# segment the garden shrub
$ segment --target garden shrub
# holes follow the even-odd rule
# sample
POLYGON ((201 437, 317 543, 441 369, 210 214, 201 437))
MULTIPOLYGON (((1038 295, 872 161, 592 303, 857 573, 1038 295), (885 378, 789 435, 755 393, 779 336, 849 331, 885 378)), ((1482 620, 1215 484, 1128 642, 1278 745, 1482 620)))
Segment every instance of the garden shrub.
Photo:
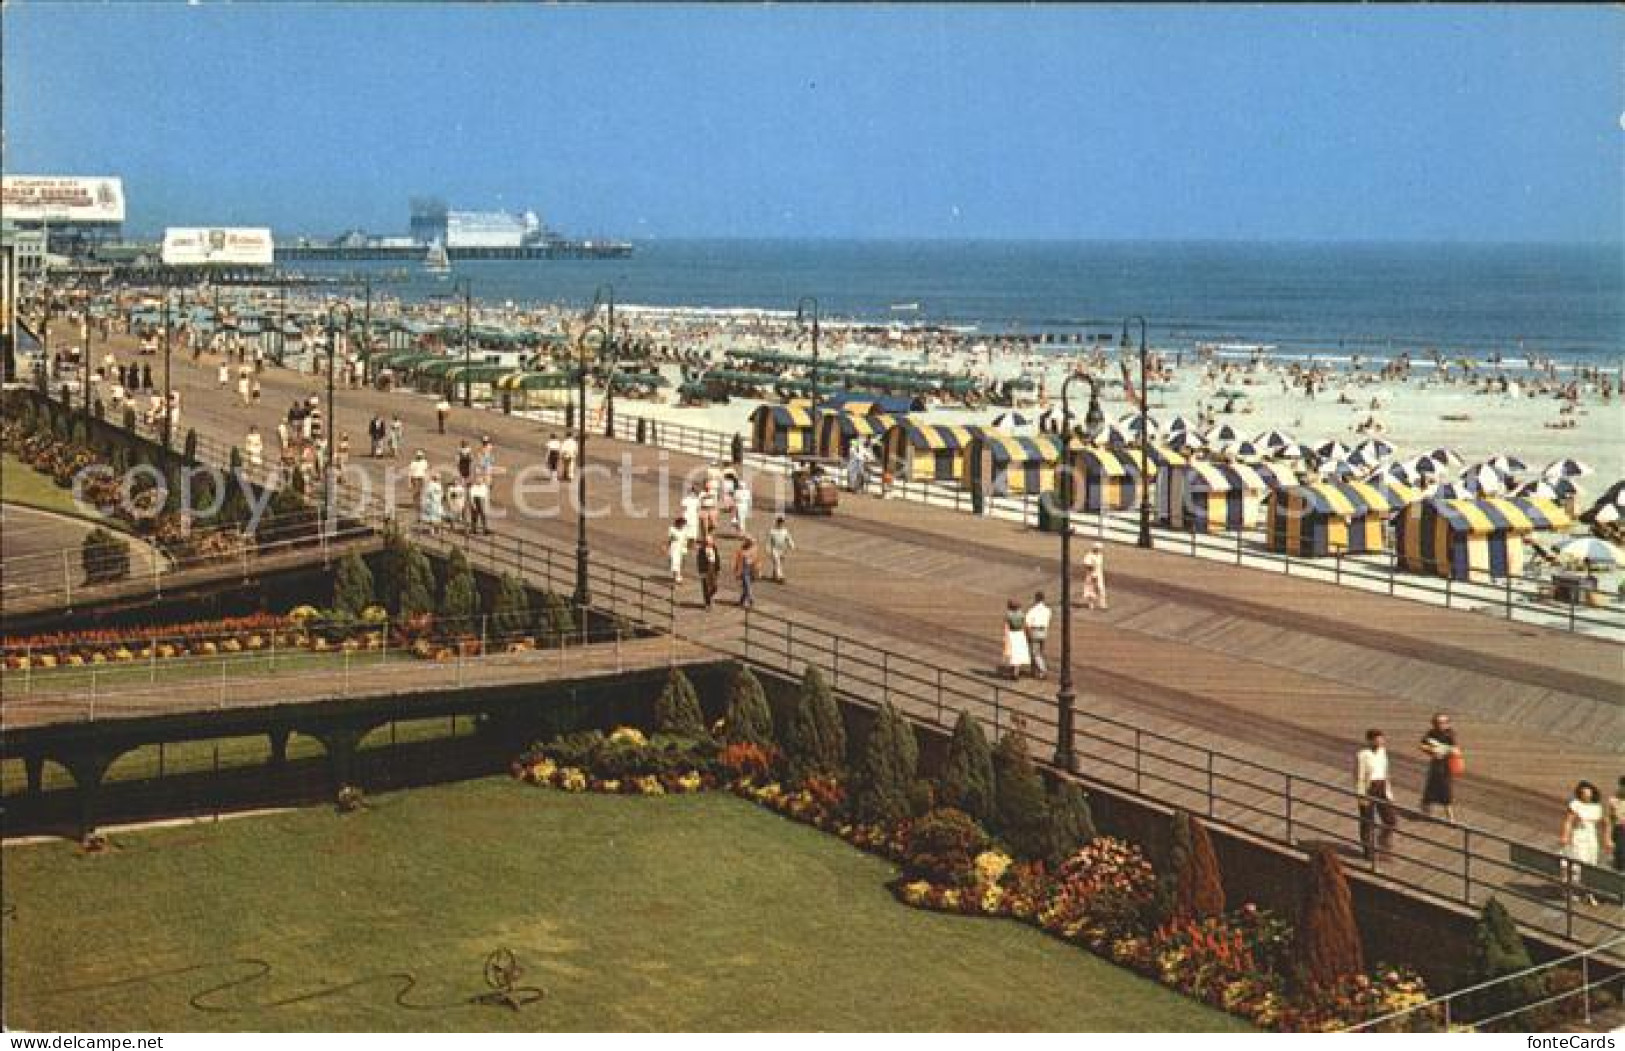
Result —
POLYGON ((410 620, 432 614, 434 610, 433 591, 433 569, 426 555, 414 545, 407 544, 402 557, 400 587, 394 612, 403 619, 410 620))
POLYGON ((914 789, 918 759, 918 747, 912 728, 894 706, 887 702, 882 704, 869 734, 859 766, 855 773, 856 787, 853 798, 856 817, 861 821, 890 827, 898 824, 913 813, 912 793, 914 789))
POLYGON ((989 846, 990 837, 971 816, 955 808, 942 807, 930 811, 909 825, 905 837, 905 879, 925 879, 937 885, 966 886, 975 882, 975 859, 989 846))
POLYGON ((513 639, 526 633, 532 620, 528 590, 510 574, 504 572, 490 601, 491 628, 500 639, 513 639))
POLYGON ((477 632, 478 626, 475 622, 479 614, 479 605, 477 589, 471 568, 461 550, 454 547, 447 562, 447 572, 436 617, 447 631, 458 634, 469 635, 477 632))
POLYGON ((1041 859, 1049 852, 1046 837, 1049 807, 1041 777, 1027 752, 1024 725, 1019 719, 1000 741, 993 756, 996 787, 996 831, 1018 857, 1025 859, 1041 859))
POLYGON ((1087 797, 1082 788, 1072 781, 1060 780, 1053 786, 1048 800, 1041 858, 1052 869, 1057 868, 1076 851, 1095 839, 1097 835, 1087 797))
POLYGON ((816 667, 809 664, 806 668, 800 688, 796 696, 783 734, 784 752, 790 768, 791 779, 799 783, 809 777, 839 773, 844 766, 846 745, 844 728, 839 709, 827 684, 816 667))
POLYGON ((1311 855, 1307 889, 1297 933, 1298 958, 1302 981, 1310 991, 1329 991, 1364 970, 1363 952, 1349 889, 1338 858, 1330 846, 1316 846, 1311 855))
MULTIPOLYGON (((1476 926, 1474 940, 1474 984, 1490 982, 1532 967, 1533 961, 1511 915, 1494 896, 1485 903, 1476 926)), ((1483 1018, 1507 1012, 1542 999, 1545 991, 1541 976, 1535 975, 1500 983, 1471 996, 1470 1006, 1475 1016, 1483 1018)), ((1530 1028, 1528 1020, 1521 1020, 1518 1027, 1530 1028)))
POLYGON ((86 584, 94 584, 120 581, 129 577, 131 565, 130 544, 103 527, 97 527, 86 536, 81 546, 81 560, 86 584))
POLYGON ((775 746, 772 716, 761 683, 748 667, 738 666, 731 681, 724 721, 724 741, 728 743, 751 743, 767 749, 775 746))
POLYGON ((996 785, 992 750, 979 722, 962 710, 955 724, 939 785, 939 796, 945 805, 962 810, 985 825, 994 824, 996 817, 996 785))
POLYGON ((544 593, 537 613, 537 629, 543 634, 545 639, 560 645, 576 632, 575 612, 569 602, 559 594, 550 591, 544 593))
POLYGON ((673 667, 670 672, 666 683, 656 700, 655 709, 655 723, 658 731, 668 734, 689 736, 698 738, 706 735, 704 717, 695 688, 682 669, 673 667))
POLYGON ((373 575, 359 554, 352 550, 339 561, 335 575, 333 602, 334 609, 343 616, 358 618, 365 609, 374 604, 375 599, 373 575))

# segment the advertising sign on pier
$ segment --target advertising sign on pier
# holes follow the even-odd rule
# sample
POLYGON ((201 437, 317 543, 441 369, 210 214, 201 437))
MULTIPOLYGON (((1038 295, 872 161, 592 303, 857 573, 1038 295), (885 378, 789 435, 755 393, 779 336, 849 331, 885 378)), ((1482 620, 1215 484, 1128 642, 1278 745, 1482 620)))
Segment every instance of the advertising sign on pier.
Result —
POLYGON ((177 266, 231 265, 238 266, 269 266, 273 264, 274 248, 271 229, 267 228, 167 228, 164 235, 161 256, 164 265, 177 266))
POLYGON ((125 201, 122 180, 117 177, 6 175, 0 181, 0 212, 9 220, 28 222, 93 222, 122 223, 125 218, 125 201))

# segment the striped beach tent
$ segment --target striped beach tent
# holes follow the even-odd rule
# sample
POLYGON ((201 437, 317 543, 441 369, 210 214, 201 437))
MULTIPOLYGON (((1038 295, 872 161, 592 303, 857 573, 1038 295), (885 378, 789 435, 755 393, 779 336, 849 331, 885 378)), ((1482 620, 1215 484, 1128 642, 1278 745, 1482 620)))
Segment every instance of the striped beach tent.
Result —
MULTIPOLYGON (((1138 455, 1123 449, 1104 449, 1074 444, 1068 455, 1068 469, 1062 476, 1057 487, 1063 506, 1076 511, 1093 512, 1127 510, 1139 506, 1141 479, 1138 455)), ((1147 457, 1148 469, 1153 479, 1158 469, 1156 459, 1147 457)))
POLYGON ((844 411, 821 413, 817 426, 817 456, 843 458, 849 455, 852 441, 856 440, 866 444, 882 438, 887 430, 903 418, 898 415, 875 412, 850 412, 844 411))
POLYGON ((887 430, 883 440, 884 462, 896 479, 911 481, 960 481, 966 477, 966 455, 973 439, 979 436, 999 434, 987 428, 969 425, 931 425, 903 419, 887 430))
POLYGON ((1257 524, 1262 500, 1272 486, 1260 473, 1260 465, 1192 461, 1181 467, 1165 471, 1157 480, 1157 502, 1159 511, 1173 527, 1208 533, 1246 529, 1257 524))
POLYGON ((1533 531, 1565 528, 1570 520, 1562 508, 1549 500, 1494 498, 1471 500, 1446 500, 1431 498, 1410 504, 1397 521, 1396 548, 1401 569, 1459 580, 1469 580, 1520 575, 1524 564, 1523 538, 1533 531))
POLYGON ((809 401, 794 401, 786 404, 759 406, 750 416, 753 452, 765 455, 803 455, 814 451, 814 421, 809 401))
POLYGON ((1322 557, 1334 554, 1376 552, 1384 549, 1386 521, 1395 513, 1419 497, 1415 490, 1402 485, 1355 482, 1321 482, 1278 490, 1268 499, 1267 538, 1269 549, 1301 557, 1322 557))
POLYGON ((982 434, 972 439, 966 453, 968 476, 972 491, 988 496, 1005 496, 1040 493, 1054 490, 1057 470, 1064 458, 1064 442, 1058 435, 1021 436, 1005 434, 982 434))

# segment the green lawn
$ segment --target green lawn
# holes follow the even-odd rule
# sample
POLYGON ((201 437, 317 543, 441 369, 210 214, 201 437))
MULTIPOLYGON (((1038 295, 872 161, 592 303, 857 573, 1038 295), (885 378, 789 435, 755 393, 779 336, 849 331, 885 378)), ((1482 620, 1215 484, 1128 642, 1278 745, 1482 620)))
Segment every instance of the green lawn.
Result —
POLYGON ((87 857, 67 843, 4 849, 4 999, 8 1026, 42 1030, 1134 1030, 1231 1030, 1240 1024, 1014 922, 929 914, 898 905, 884 887, 892 867, 829 837, 722 794, 654 799, 571 795, 492 779, 376 797, 367 812, 342 817, 325 810, 115 835, 110 853, 87 857), (462 1002, 483 991, 482 963, 493 948, 510 948, 546 997, 520 1012, 462 1002), (268 977, 249 982, 257 959, 270 965, 268 977))
POLYGON ((0 453, 0 502, 13 503, 81 518, 89 517, 74 504, 70 489, 59 488, 52 478, 24 464, 10 453, 0 453))

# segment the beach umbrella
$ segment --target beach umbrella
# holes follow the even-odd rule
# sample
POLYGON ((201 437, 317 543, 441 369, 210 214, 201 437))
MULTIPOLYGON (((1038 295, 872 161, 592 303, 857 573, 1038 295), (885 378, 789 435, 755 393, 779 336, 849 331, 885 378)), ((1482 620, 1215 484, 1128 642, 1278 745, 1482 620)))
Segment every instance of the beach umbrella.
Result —
POLYGON ((1625 481, 1619 481, 1612 484, 1599 499, 1580 515, 1581 521, 1592 523, 1609 523, 1618 520, 1625 511, 1625 481))
POLYGON ((1277 447, 1274 451, 1274 455, 1279 459, 1296 461, 1308 459, 1314 453, 1309 447, 1301 443, 1294 441, 1277 447))
POLYGON ((1563 501, 1579 495, 1579 486, 1569 479, 1558 479, 1536 479, 1525 483, 1514 490, 1513 495, 1523 498, 1535 498, 1556 501, 1563 501))
POLYGON ((1438 460, 1434 459, 1431 455, 1421 455, 1404 462, 1421 478, 1434 478, 1443 472, 1443 467, 1438 460))
POLYGON ((1253 439, 1256 444, 1273 452, 1290 445, 1296 444, 1292 437, 1278 430, 1272 429, 1257 436, 1253 439))
POLYGON ((1568 541, 1558 548, 1557 552, 1558 558, 1602 566, 1618 566, 1621 561, 1619 549, 1615 545, 1596 537, 1582 537, 1568 541))
POLYGON ((1548 480, 1581 478, 1588 476, 1593 473, 1593 467, 1568 457, 1549 464, 1542 472, 1541 477, 1548 480))
POLYGON ((1182 415, 1176 415, 1169 423, 1166 428, 1166 433, 1171 436, 1182 433, 1194 432, 1196 428, 1182 415))
POLYGON ((1469 492, 1479 496, 1493 496, 1504 492, 1506 487, 1503 475, 1488 463, 1478 465, 1465 471, 1460 479, 1460 484, 1469 492))
POLYGON ((1370 463, 1374 464, 1390 458, 1395 454, 1396 450, 1392 443, 1379 438, 1368 438, 1355 447, 1352 455, 1370 463))
POLYGON ((1414 488, 1424 483, 1424 477, 1412 462, 1401 461, 1390 463, 1373 473, 1367 480, 1375 482, 1395 482, 1414 488))
POLYGON ((994 417, 991 426, 997 429, 1007 429, 1024 428, 1030 425, 1031 421, 1027 416, 1017 412, 1006 412, 994 417))
POLYGON ((1486 462, 1506 479, 1518 474, 1527 472, 1529 468, 1526 463, 1515 457, 1504 455, 1497 455, 1486 462))
POLYGON ((1270 455, 1270 451, 1254 441, 1248 440, 1232 444, 1225 450, 1238 459, 1264 459, 1270 455))
POLYGON ((1138 438, 1142 427, 1146 427, 1150 436, 1155 437, 1159 432, 1159 425, 1155 417, 1145 416, 1138 413, 1131 413, 1124 416, 1119 420, 1119 424, 1129 433, 1138 438))
POLYGON ((1208 444, 1215 447, 1239 442, 1241 437, 1238 431, 1229 423, 1220 423, 1209 430, 1203 437, 1208 444))
POLYGON ((1466 461, 1453 449, 1446 447, 1438 447, 1425 454, 1427 458, 1433 461, 1442 467, 1462 466, 1466 461))
POLYGON ((1314 451, 1317 457, 1328 462, 1335 462, 1343 460, 1349 455, 1350 449, 1340 441, 1334 440, 1329 440, 1315 447, 1314 451))
POLYGON ((1193 431, 1188 430, 1172 431, 1168 439, 1169 444, 1178 451, 1188 452, 1198 450, 1206 447, 1206 443, 1200 435, 1193 431))
POLYGON ((1478 495, 1459 482, 1437 484, 1429 495, 1435 499, 1454 500, 1466 500, 1475 499, 1478 495))

